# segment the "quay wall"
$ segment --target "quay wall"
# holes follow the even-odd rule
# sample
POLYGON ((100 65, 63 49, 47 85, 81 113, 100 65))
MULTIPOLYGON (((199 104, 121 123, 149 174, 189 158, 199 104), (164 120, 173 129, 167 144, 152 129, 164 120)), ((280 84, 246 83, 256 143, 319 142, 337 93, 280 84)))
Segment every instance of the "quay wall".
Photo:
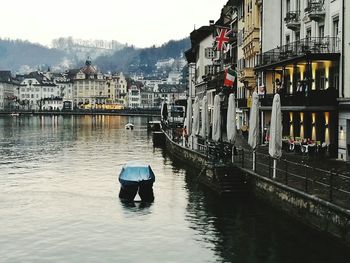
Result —
MULTIPOLYGON (((233 166, 227 167, 232 170, 234 174, 240 174, 239 176, 246 178, 248 187, 248 191, 261 200, 302 224, 307 226, 336 241, 350 247, 350 211, 314 196, 295 189, 268 178, 261 176, 250 170, 233 166)), ((168 136, 166 142, 167 151, 179 159, 200 170, 207 165, 206 156, 197 152, 173 143, 168 136)), ((215 186, 207 184, 215 191, 215 186)), ((210 179, 211 170, 207 176, 210 179)))
POLYGON ((166 139, 166 148, 168 152, 178 159, 190 164, 192 166, 199 170, 206 166, 206 156, 195 151, 182 146, 172 142, 172 140, 167 136, 169 135, 165 134, 167 138, 166 139))
POLYGON ((294 189, 270 179, 259 175, 249 170, 240 168, 241 170, 247 174, 248 179, 251 189, 256 197, 264 201, 270 205, 276 208, 300 222, 322 233, 339 241, 345 245, 350 247, 350 210, 345 209, 316 197, 294 189))

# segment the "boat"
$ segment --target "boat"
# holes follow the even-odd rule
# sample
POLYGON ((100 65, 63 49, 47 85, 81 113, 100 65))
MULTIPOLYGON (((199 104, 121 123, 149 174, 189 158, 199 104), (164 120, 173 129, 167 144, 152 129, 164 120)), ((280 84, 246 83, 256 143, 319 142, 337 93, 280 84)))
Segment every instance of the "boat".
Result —
POLYGON ((141 163, 129 162, 123 166, 119 175, 119 181, 121 185, 119 194, 119 198, 125 201, 133 201, 137 193, 140 195, 141 201, 146 202, 154 202, 153 184, 155 180, 155 176, 150 166, 151 165, 141 163))
POLYGON ((128 123, 125 125, 125 129, 133 130, 134 126, 132 123, 128 123))
POLYGON ((147 129, 150 131, 161 131, 161 121, 149 121, 148 124, 147 129))
POLYGON ((19 116, 21 115, 17 112, 13 112, 9 115, 12 116, 19 116))

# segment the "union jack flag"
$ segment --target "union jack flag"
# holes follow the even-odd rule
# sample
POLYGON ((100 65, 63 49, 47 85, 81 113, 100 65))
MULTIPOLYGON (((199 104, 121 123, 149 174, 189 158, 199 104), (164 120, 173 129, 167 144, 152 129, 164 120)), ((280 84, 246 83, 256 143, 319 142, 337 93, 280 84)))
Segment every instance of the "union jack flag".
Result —
POLYGON ((228 43, 230 40, 230 36, 232 33, 231 28, 217 27, 216 30, 214 37, 215 38, 214 49, 214 50, 219 51, 226 50, 228 43))

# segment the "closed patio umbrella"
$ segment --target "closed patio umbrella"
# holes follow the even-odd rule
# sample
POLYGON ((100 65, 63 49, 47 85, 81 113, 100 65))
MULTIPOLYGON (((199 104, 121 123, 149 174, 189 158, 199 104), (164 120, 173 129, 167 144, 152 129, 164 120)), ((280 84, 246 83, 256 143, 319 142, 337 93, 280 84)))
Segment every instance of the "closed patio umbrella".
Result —
POLYGON ((192 122, 192 102, 191 97, 188 97, 187 102, 186 116, 185 123, 185 127, 187 131, 188 136, 189 135, 191 134, 192 122))
POLYGON ((167 103, 165 102, 163 102, 161 108, 161 119, 165 121, 168 119, 168 114, 167 103))
POLYGON ((212 140, 216 141, 217 142, 220 140, 221 136, 221 121, 220 102, 220 97, 217 95, 215 95, 214 100, 213 117, 212 136, 212 140))
POLYGON ((273 178, 277 177, 276 176, 276 172, 277 160, 275 159, 279 159, 282 155, 282 120, 281 105, 280 96, 279 94, 275 94, 273 101, 270 128, 269 154, 273 159, 274 157, 273 168, 273 178))
POLYGON ((204 96, 202 102, 202 108, 201 115, 202 123, 201 127, 200 134, 203 138, 207 138, 209 131, 209 122, 208 107, 208 103, 207 98, 208 97, 204 96))
POLYGON ((248 143, 252 148, 253 150, 253 169, 255 172, 255 159, 256 155, 255 151, 257 146, 259 133, 258 135, 259 119, 259 98, 257 92, 253 92, 252 99, 252 106, 250 110, 249 122, 249 126, 248 143))
POLYGON ((198 97, 195 97, 195 100, 193 106, 193 117, 192 134, 195 135, 199 135, 200 129, 199 120, 200 122, 199 116, 200 118, 200 106, 198 97))
POLYGON ((259 98, 257 93, 255 92, 253 92, 252 101, 252 106, 250 110, 249 122, 249 126, 248 143, 252 148, 254 150, 256 149, 258 140, 258 136, 259 118, 259 98))
POLYGON ((236 125, 236 113, 235 96, 234 94, 230 94, 228 103, 227 122, 227 135, 228 141, 234 144, 237 132, 236 125))

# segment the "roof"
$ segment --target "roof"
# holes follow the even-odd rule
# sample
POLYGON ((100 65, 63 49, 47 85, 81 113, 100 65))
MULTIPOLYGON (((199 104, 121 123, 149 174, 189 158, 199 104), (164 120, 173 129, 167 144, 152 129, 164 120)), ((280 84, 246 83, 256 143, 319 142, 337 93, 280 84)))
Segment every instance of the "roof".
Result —
POLYGON ((181 93, 185 91, 186 89, 186 85, 182 85, 168 84, 160 84, 159 83, 158 88, 159 93, 181 93))
POLYGON ((87 75, 92 75, 97 74, 97 72, 96 68, 92 66, 92 63, 90 58, 88 58, 85 63, 85 65, 80 71, 87 75))
POLYGON ((193 30, 190 34, 191 43, 192 47, 193 47, 197 46, 200 42, 213 33, 214 29, 214 26, 212 25, 208 26, 203 26, 198 29, 193 30))

